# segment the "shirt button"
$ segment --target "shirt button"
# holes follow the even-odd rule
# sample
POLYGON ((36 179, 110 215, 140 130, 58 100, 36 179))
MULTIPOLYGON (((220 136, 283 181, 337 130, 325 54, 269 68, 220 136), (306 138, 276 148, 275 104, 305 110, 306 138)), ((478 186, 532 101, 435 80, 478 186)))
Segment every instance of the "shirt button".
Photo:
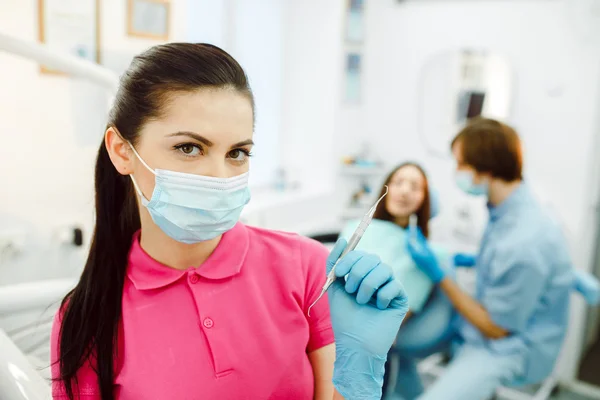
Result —
POLYGON ((208 328, 209 329, 213 327, 214 325, 214 321, 210 318, 205 318, 203 322, 204 327, 208 328))
POLYGON ((194 274, 193 273, 190 277, 190 281, 192 284, 196 284, 199 280, 199 279, 198 275, 194 274))

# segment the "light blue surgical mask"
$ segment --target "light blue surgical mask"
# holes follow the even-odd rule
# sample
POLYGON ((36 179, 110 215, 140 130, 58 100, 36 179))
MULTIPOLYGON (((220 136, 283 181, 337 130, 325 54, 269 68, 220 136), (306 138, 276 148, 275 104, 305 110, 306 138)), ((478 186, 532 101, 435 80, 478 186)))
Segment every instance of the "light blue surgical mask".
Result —
POLYGON ((209 240, 217 237, 233 228, 238 221, 243 208, 250 201, 250 194, 248 186, 249 173, 230 178, 218 178, 150 168, 130 144, 133 151, 144 166, 155 175, 155 185, 151 200, 146 199, 132 174, 130 176, 143 206, 147 208, 154 222, 170 237, 182 243, 191 244, 209 240))
POLYGON ((478 196, 484 195, 487 196, 488 192, 488 187, 487 183, 475 184, 473 181, 473 173, 470 171, 457 171, 455 176, 455 180, 458 187, 466 193, 471 195, 478 196))

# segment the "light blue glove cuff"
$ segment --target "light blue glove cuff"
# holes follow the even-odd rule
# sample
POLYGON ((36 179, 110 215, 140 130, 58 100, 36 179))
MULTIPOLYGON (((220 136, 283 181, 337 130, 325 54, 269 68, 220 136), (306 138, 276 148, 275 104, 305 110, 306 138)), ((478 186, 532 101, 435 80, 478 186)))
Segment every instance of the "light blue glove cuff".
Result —
POLYGON ((387 357, 380 358, 374 355, 343 348, 336 346, 336 358, 334 366, 333 384, 337 391, 347 400, 380 400, 382 396, 382 388, 385 369, 385 364, 387 357))

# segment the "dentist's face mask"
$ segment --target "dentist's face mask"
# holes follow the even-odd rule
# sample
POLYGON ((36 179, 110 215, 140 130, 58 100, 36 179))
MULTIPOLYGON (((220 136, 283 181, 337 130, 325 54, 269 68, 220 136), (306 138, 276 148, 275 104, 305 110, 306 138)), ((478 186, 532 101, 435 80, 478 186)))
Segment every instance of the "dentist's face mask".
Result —
POLYGON ((488 194, 488 187, 487 183, 476 184, 473 182, 474 178, 472 171, 457 171, 455 177, 456 183, 458 187, 466 193, 472 195, 479 196, 488 194))
POLYGON ((155 175, 155 186, 151 199, 147 201, 132 174, 130 176, 143 205, 147 208, 155 224, 159 226, 168 236, 180 242, 191 244, 212 239, 232 229, 238 221, 243 208, 251 200, 248 185, 248 173, 230 178, 217 178, 158 169, 154 170, 147 165, 130 143, 133 151, 142 164, 155 175))

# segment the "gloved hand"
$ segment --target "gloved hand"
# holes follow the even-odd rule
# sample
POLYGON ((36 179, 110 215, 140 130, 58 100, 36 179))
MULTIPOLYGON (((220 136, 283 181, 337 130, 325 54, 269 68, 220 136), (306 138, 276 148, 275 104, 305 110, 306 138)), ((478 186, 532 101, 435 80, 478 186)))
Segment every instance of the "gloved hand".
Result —
POLYGON ((597 278, 590 274, 586 272, 579 270, 575 269, 574 272, 575 279, 574 280, 574 287, 584 298, 587 304, 594 306, 600 304, 600 283, 597 278))
MULTIPOLYGON (((357 251, 352 251, 339 261, 335 270, 337 276, 342 277, 348 274, 347 280, 339 279, 334 282, 328 291, 332 322, 336 343, 336 355, 333 382, 336 389, 346 400, 381 399, 385 363, 390 349, 408 309, 407 298, 401 283, 395 278, 391 267, 381 262, 377 256, 357 251)), ((344 239, 339 239, 327 260, 327 272, 329 272, 340 256, 347 244, 344 239)))
POLYGON ((460 267, 472 267, 476 265, 476 256, 470 254, 458 253, 454 255, 453 261, 455 266, 460 267))
POLYGON ((445 273, 439 264, 435 255, 429 246, 426 239, 418 227, 411 227, 409 230, 409 235, 407 241, 407 248, 412 258, 420 269, 435 283, 439 283, 445 276, 445 273))

